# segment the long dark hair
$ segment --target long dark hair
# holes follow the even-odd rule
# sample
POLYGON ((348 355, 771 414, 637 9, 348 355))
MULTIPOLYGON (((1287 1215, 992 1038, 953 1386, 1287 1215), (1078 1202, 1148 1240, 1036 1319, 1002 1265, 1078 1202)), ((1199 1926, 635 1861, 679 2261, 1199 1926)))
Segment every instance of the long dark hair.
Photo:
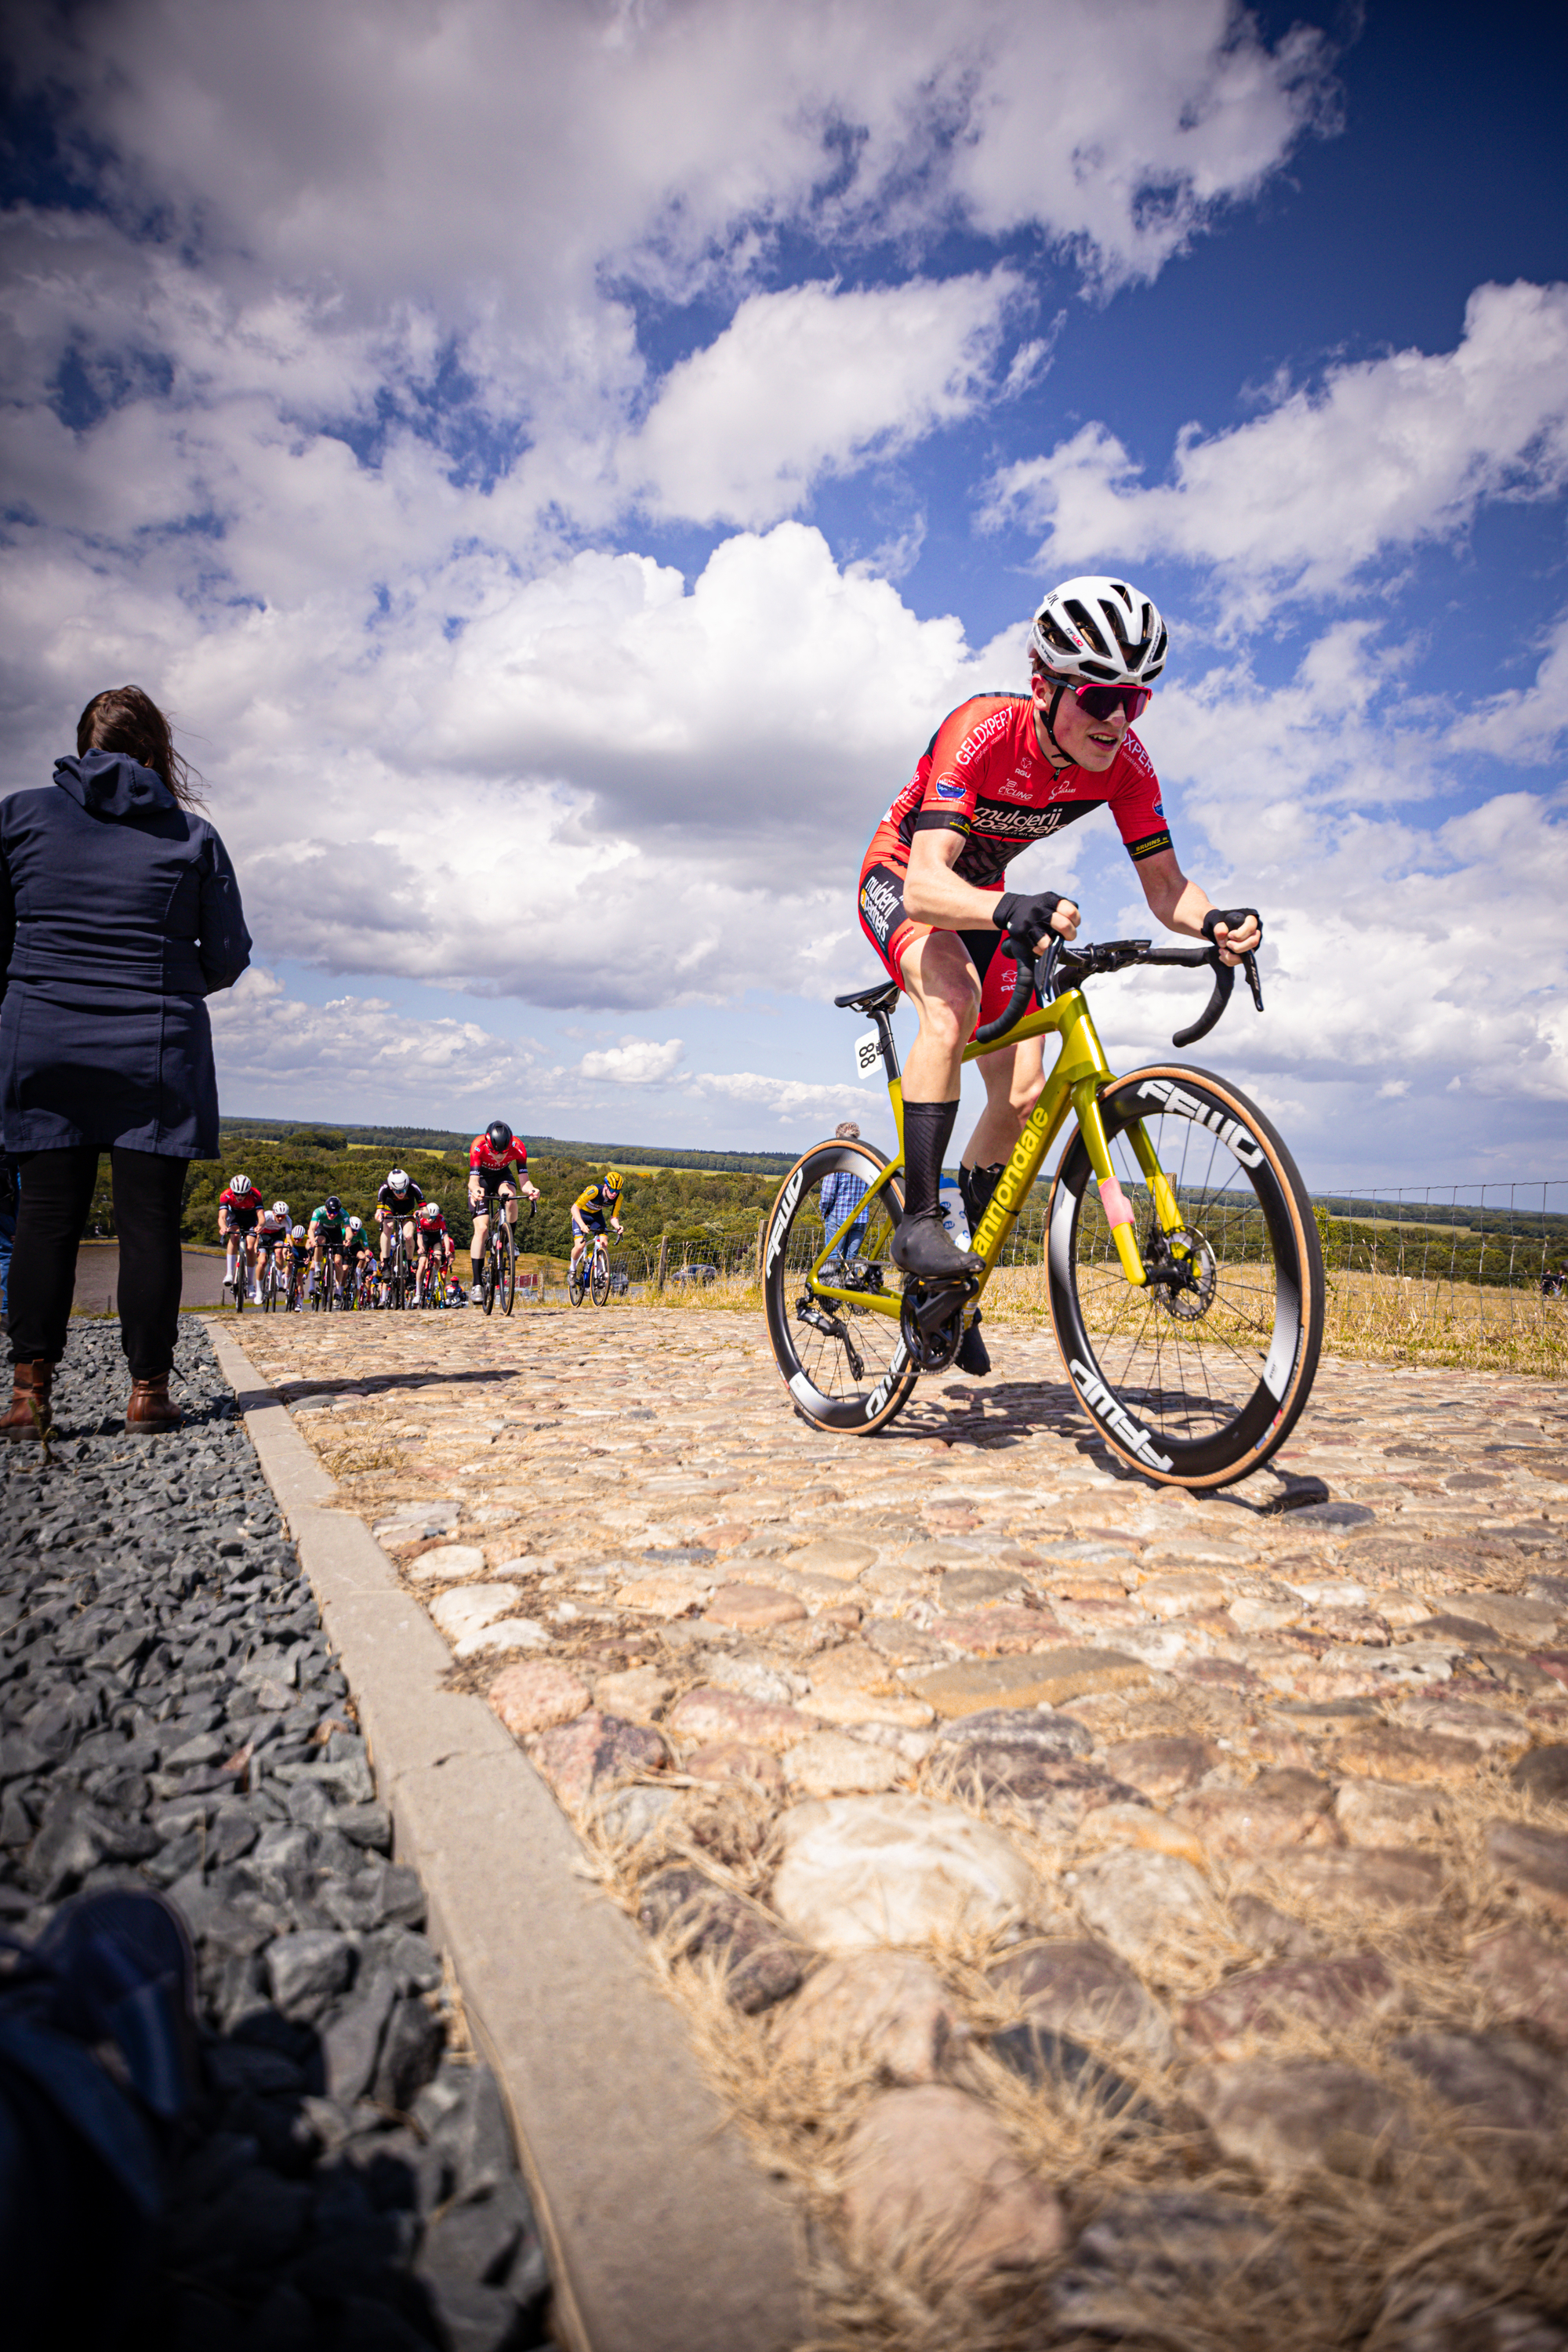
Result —
POLYGON ((94 749, 121 754, 155 772, 181 805, 191 809, 201 806, 200 774, 174 750, 169 720, 143 690, 133 685, 100 692, 86 705, 76 726, 78 756, 94 749))

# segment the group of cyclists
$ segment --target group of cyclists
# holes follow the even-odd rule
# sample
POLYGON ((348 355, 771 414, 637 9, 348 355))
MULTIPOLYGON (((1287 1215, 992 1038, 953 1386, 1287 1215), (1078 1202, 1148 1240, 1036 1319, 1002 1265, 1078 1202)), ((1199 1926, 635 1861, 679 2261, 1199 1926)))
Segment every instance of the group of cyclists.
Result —
MULTIPOLYGON (((519 1199, 542 1197, 527 1175, 527 1146, 499 1118, 471 1139, 467 1194, 473 1215, 469 1290, 466 1295, 455 1271, 456 1244, 442 1208, 401 1166, 392 1166, 378 1189, 372 1226, 346 1212, 339 1196, 330 1195, 311 1212, 308 1223, 296 1221, 286 1200, 267 1204, 249 1175, 237 1171, 219 1196, 217 1223, 226 1249, 226 1284, 239 1305, 277 1300, 289 1307, 336 1305, 389 1307, 399 1290, 398 1239, 408 1301, 480 1302, 483 1264, 497 1211, 514 1227, 519 1199)), ((596 1235, 625 1231, 619 1213, 625 1178, 613 1169, 586 1187, 572 1204, 572 1271, 596 1235)))

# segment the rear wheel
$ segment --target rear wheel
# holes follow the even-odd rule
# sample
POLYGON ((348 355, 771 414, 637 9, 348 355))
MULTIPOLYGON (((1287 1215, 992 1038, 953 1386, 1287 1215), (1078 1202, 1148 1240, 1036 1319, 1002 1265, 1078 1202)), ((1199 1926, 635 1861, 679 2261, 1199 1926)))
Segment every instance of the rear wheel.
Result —
POLYGON ((567 1291, 569 1303, 574 1307, 580 1307, 587 1292, 589 1258, 586 1247, 575 1265, 569 1267, 567 1291))
MULTIPOLYGON (((809 1270, 826 1242, 821 1191, 826 1178, 847 1175, 865 1192, 887 1164, 884 1156, 862 1142, 834 1139, 807 1151, 784 1181, 764 1228, 761 1268, 769 1337, 777 1363, 799 1412, 815 1426, 844 1433, 867 1434, 888 1424, 908 1401, 918 1378, 895 1318, 847 1300, 818 1297, 808 1286, 809 1270)), ((902 1214, 903 1189, 896 1180, 870 1204, 863 1224, 852 1225, 846 1237, 844 1264, 820 1278, 830 1286, 897 1300, 900 1280, 889 1255, 896 1216, 902 1214)), ((835 1187, 829 1202, 835 1231, 849 1214, 854 1201, 843 1187, 835 1187)))
POLYGON ((1321 1253, 1310 1202, 1287 1147, 1263 1112, 1228 1081, 1185 1065, 1154 1066, 1115 1082, 1100 1099, 1114 1173, 1131 1207, 1151 1284, 1136 1288, 1126 1282, 1081 1134, 1073 1136, 1053 1186, 1047 1222, 1050 1308, 1058 1343, 1076 1393, 1115 1452, 1162 1484, 1207 1489, 1233 1483, 1265 1463, 1287 1439, 1309 1397, 1321 1349, 1324 1306, 1321 1253), (1165 1236, 1132 1141, 1140 1121, 1173 1188, 1183 1222, 1180 1233, 1165 1236))

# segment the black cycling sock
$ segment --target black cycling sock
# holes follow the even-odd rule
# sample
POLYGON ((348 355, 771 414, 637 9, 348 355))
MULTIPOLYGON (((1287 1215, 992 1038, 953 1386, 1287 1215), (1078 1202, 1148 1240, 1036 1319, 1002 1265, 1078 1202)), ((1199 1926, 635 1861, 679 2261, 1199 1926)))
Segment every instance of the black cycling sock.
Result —
POLYGON ((1004 1171, 1005 1162, 992 1164, 959 1167, 959 1181, 961 1196, 964 1203, 971 1232, 974 1230, 990 1201, 1004 1171))
POLYGON ((904 1103, 905 1214, 907 1218, 937 1213, 942 1160, 956 1122, 958 1098, 944 1102, 904 1103))

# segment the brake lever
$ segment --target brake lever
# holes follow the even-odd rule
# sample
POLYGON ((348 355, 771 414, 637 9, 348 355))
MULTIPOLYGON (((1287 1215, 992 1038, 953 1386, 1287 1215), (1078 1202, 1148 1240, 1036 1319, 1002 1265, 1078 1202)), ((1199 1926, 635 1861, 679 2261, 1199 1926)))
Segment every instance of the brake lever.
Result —
POLYGON ((1256 1009, 1259 1013, 1265 1009, 1258 966, 1256 951, 1247 951, 1243 957, 1243 966, 1256 1009))

